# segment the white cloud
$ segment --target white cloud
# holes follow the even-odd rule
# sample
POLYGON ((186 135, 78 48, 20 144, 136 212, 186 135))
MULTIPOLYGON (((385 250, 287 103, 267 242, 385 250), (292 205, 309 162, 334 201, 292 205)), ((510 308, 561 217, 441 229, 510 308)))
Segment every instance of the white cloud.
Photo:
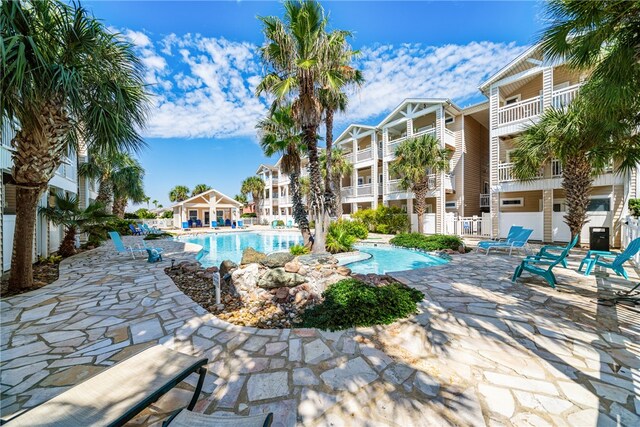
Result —
MULTIPOLYGON (((152 86, 155 93, 154 106, 145 132, 146 136, 163 138, 182 137, 220 137, 255 136, 255 123, 267 113, 266 99, 255 97, 254 92, 262 71, 256 46, 250 43, 203 36, 198 34, 170 35, 155 43, 144 33, 128 30, 123 33, 135 44, 142 61, 147 68, 146 79, 152 86)), ((344 125, 353 122, 365 122, 387 113, 407 97, 447 97, 463 105, 479 93, 477 88, 480 83, 522 52, 525 47, 510 43, 472 42, 466 45, 424 46, 419 44, 379 45, 363 47, 356 64, 363 72, 366 81, 360 89, 352 93, 347 113, 338 117, 338 125, 344 125)))

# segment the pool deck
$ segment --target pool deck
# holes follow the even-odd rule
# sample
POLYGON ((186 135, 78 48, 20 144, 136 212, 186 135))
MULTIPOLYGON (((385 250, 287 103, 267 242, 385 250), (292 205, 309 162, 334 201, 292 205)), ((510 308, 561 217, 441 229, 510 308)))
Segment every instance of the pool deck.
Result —
MULTIPOLYGON (((442 266, 394 274, 397 279, 426 293, 417 316, 388 326, 329 332, 308 329, 286 330, 262 330, 231 325, 212 316, 179 291, 163 270, 172 260, 194 259, 200 247, 175 241, 157 241, 166 250, 165 263, 150 264, 115 254, 109 245, 62 261, 59 280, 39 290, 1 300, 1 406, 3 416, 34 406, 143 349, 158 343, 191 354, 208 356, 208 376, 196 411, 247 414, 275 412, 274 426, 365 426, 515 425, 631 426, 640 424, 640 314, 622 307, 607 307, 595 304, 596 297, 627 286, 623 281, 603 275, 584 277, 574 271, 578 258, 572 256, 570 269, 558 269, 559 291, 528 275, 514 285, 509 279, 520 258, 501 255, 463 255, 442 266)), ((196 380, 191 378, 134 419, 130 425, 159 425, 169 412, 186 404, 196 380)))

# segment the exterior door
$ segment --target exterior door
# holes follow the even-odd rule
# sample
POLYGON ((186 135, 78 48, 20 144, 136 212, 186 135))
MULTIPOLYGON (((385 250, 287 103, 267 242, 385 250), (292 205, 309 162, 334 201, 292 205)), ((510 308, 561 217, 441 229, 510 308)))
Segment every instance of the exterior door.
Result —
POLYGON ((207 211, 205 211, 204 214, 204 223, 205 225, 209 225, 210 221, 210 213, 207 211))

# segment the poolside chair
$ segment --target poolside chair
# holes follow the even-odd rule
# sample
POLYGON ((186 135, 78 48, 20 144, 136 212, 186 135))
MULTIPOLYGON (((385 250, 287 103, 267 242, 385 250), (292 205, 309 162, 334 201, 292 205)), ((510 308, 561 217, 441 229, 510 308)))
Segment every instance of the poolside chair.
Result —
POLYGON ((278 224, 277 220, 273 220, 271 224, 271 228, 273 229, 277 229, 277 222, 278 224))
POLYGON ((211 221, 210 223, 210 227, 213 228, 219 227, 218 226, 218 222, 216 221, 211 221))
POLYGON ((131 246, 125 246, 123 242, 119 233, 115 231, 110 231, 108 233, 112 240, 115 248, 118 253, 130 253, 133 259, 135 259, 134 252, 146 252, 146 249, 142 248, 135 248, 131 246))
POLYGON ((640 250, 640 238, 636 238, 631 242, 629 244, 623 252, 590 250, 582 261, 578 270, 580 273, 585 265, 586 269, 583 275, 588 276, 592 272, 595 266, 600 266, 604 268, 612 269, 616 274, 623 277, 628 280, 628 275, 624 268, 624 263, 637 254, 640 250))
MULTIPOLYGON (((537 260, 541 259, 555 261, 561 256, 557 253, 553 253, 553 251, 557 251, 561 252, 568 248, 569 252, 576 245, 578 241, 579 235, 577 235, 565 246, 560 246, 546 245, 542 247, 537 254, 530 256, 537 260)), ((565 268, 567 268, 566 258, 561 260, 561 265, 565 268)))
POLYGON ((231 228, 234 229, 237 227, 236 222, 237 221, 233 221, 231 224, 231 228))
POLYGON ((501 241, 487 242, 482 246, 478 246, 477 251, 479 252, 480 249, 484 249, 487 256, 491 249, 509 249, 509 255, 511 256, 514 249, 519 250, 523 250, 526 252, 528 241, 530 237, 534 230, 528 229, 521 229, 511 240, 501 241))
POLYGON ((293 222, 292 220, 288 220, 286 224, 286 228, 292 228, 293 226, 293 222))
POLYGON ((142 230, 136 227, 132 224, 129 224, 129 228, 131 231, 133 235, 142 235, 142 230))
POLYGON ((492 244, 496 242, 497 241, 509 241, 518 235, 517 234, 525 227, 512 225, 510 229, 506 238, 507 239, 503 239, 497 238, 496 239, 480 241, 478 244, 478 248, 482 248, 488 244, 492 244))
POLYGON ((148 233, 146 234, 162 234, 162 231, 155 227, 150 227, 146 224, 142 224, 141 227, 142 228, 148 233))
POLYGON ((231 226, 231 221, 230 219, 226 219, 224 223, 225 226, 231 226))
POLYGON ((196 219, 195 223, 196 227, 202 227, 202 223, 200 219, 196 219))
POLYGON ((192 412, 188 410, 182 409, 163 423, 163 427, 202 427, 206 426, 227 427, 271 427, 273 420, 273 413, 244 416, 240 416, 225 414, 218 414, 216 413, 208 414, 192 412))
MULTIPOLYGON (((554 267, 563 262, 567 258, 569 251, 574 247, 569 243, 554 260, 548 260, 536 258, 536 255, 527 256, 515 270, 512 278, 512 282, 515 282, 521 275, 524 270, 536 275, 542 276, 549 284, 553 288, 555 288, 557 281, 552 271, 554 267)), ((573 240, 577 242, 576 238, 573 240)))
POLYGON ((245 228, 244 223, 244 221, 242 220, 238 220, 237 223, 238 227, 242 229, 245 228))

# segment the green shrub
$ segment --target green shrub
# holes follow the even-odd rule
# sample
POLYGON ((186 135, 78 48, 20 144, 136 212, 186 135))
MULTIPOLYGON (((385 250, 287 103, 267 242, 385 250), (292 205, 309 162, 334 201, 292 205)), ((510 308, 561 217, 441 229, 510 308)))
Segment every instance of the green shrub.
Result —
POLYGON ((136 213, 126 212, 124 214, 124 219, 140 219, 138 215, 136 213))
POLYGON ((291 254, 295 256, 304 255, 310 253, 309 248, 303 245, 294 245, 289 248, 291 254))
POLYGON ((640 199, 630 199, 628 203, 629 211, 630 209, 630 214, 635 217, 640 217, 640 199))
POLYGON ((252 213, 245 213, 241 214, 241 218, 256 218, 257 216, 258 215, 254 212, 252 213))
POLYGON ((338 222, 334 222, 330 224, 326 239, 326 250, 334 254, 344 252, 348 252, 353 250, 353 244, 356 242, 357 238, 351 234, 349 232, 346 228, 338 222))
POLYGON ((144 239, 145 240, 156 240, 161 239, 166 237, 170 237, 173 236, 169 233, 161 232, 163 233, 151 233, 145 236, 144 239))
POLYGON ((357 326, 364 327, 392 323, 397 319, 407 317, 417 311, 417 303, 423 299, 424 295, 419 291, 401 284, 397 283, 377 287, 371 286, 354 279, 344 279, 330 286, 323 294, 324 302, 305 311, 302 316, 301 326, 332 330, 344 329, 357 326))
POLYGON ((366 225, 362 221, 358 220, 348 220, 340 219, 335 222, 336 226, 341 227, 349 234, 359 239, 366 239, 368 236, 368 229, 366 225))
POLYGON ((311 229, 315 229, 315 222, 314 220, 310 220, 309 223, 309 228, 311 229))
POLYGON ((276 226, 279 227, 283 227, 285 226, 285 222, 282 220, 276 220, 276 226))
POLYGON ((358 211, 352 214, 352 218, 362 222, 366 225, 369 231, 385 234, 395 234, 409 231, 410 227, 410 220, 408 214, 398 207, 388 207, 380 204, 375 210, 371 209, 366 209, 358 211))
POLYGON ((149 211, 148 209, 144 208, 139 208, 135 213, 139 219, 156 219, 157 215, 156 214, 149 211))
POLYGON ((419 249, 429 251, 448 249, 457 250, 463 243, 459 237, 454 235, 425 235, 417 233, 404 233, 396 236, 389 241, 396 246, 419 249))
POLYGON ((172 219, 173 217, 173 211, 171 210, 167 210, 169 211, 164 211, 161 216, 161 218, 166 219, 172 219))

